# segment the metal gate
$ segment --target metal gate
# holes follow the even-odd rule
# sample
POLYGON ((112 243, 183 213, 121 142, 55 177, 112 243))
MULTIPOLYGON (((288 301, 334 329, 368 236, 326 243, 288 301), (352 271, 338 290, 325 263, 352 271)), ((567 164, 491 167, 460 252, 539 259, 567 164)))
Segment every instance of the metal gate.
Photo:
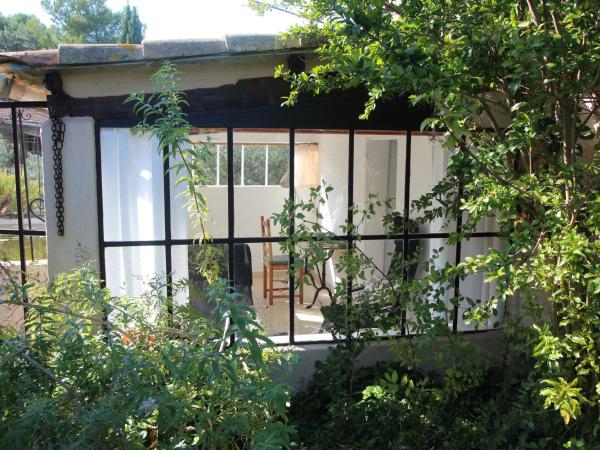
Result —
POLYGON ((47 259, 44 196, 44 186, 41 139, 41 125, 49 119, 47 102, 14 102, 0 102, 0 260, 4 275, 12 274, 23 284, 34 279, 41 282, 47 281, 47 259))

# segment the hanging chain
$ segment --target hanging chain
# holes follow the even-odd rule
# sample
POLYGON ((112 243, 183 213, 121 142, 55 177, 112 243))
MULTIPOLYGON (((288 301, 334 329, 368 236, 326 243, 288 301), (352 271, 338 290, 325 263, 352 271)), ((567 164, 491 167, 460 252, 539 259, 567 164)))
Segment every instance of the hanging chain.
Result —
POLYGON ((64 197, 63 178, 62 153, 64 141, 65 125, 62 116, 53 108, 49 108, 49 114, 52 124, 52 144, 53 158, 54 180, 54 190, 57 224, 58 236, 64 236, 64 197))

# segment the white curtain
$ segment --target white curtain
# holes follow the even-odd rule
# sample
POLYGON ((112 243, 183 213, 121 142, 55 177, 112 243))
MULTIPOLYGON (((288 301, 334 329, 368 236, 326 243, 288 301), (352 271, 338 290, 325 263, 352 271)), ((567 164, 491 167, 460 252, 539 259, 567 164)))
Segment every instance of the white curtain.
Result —
MULTIPOLYGON (((158 240, 164 238, 163 167, 162 158, 158 151, 158 141, 125 128, 103 128, 100 134, 102 169, 102 188, 104 220, 104 241, 158 240)), ((148 283, 154 276, 165 276, 165 247, 153 246, 127 247, 107 248, 105 255, 107 285, 115 295, 137 296, 148 290, 148 283)))
POLYGON ((320 185, 319 166, 319 145, 316 143, 305 143, 303 144, 296 144, 295 149, 294 164, 295 168, 294 181, 296 188, 301 187, 314 187, 320 185))

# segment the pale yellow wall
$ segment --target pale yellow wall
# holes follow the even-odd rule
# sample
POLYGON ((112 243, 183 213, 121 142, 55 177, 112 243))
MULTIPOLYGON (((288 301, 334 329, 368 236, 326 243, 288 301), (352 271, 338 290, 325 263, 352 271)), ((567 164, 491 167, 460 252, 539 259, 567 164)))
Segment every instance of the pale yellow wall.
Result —
MULTIPOLYGON (((149 63, 143 65, 131 64, 84 67, 61 70, 63 85, 66 93, 73 97, 80 98, 126 95, 135 92, 148 92, 152 91, 151 75, 159 68, 159 63, 149 63)), ((241 79, 265 77, 273 77, 276 65, 285 64, 287 59, 287 55, 228 57, 224 58, 191 62, 175 62, 181 72, 181 76, 178 88, 184 90, 199 88, 212 88, 234 83, 241 79)))

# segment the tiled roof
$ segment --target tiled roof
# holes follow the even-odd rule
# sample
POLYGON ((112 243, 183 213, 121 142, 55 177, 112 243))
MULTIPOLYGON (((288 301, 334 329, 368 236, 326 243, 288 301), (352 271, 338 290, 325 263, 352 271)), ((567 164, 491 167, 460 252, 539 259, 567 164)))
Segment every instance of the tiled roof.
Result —
POLYGON ((166 59, 205 57, 230 56, 248 54, 285 53, 293 50, 315 48, 313 43, 303 42, 299 39, 285 40, 278 35, 264 34, 227 35, 223 38, 211 39, 167 40, 144 41, 141 45, 129 44, 61 44, 57 50, 41 50, 0 53, 0 63, 19 64, 34 67, 65 66, 94 65, 127 62, 139 62, 166 59))

